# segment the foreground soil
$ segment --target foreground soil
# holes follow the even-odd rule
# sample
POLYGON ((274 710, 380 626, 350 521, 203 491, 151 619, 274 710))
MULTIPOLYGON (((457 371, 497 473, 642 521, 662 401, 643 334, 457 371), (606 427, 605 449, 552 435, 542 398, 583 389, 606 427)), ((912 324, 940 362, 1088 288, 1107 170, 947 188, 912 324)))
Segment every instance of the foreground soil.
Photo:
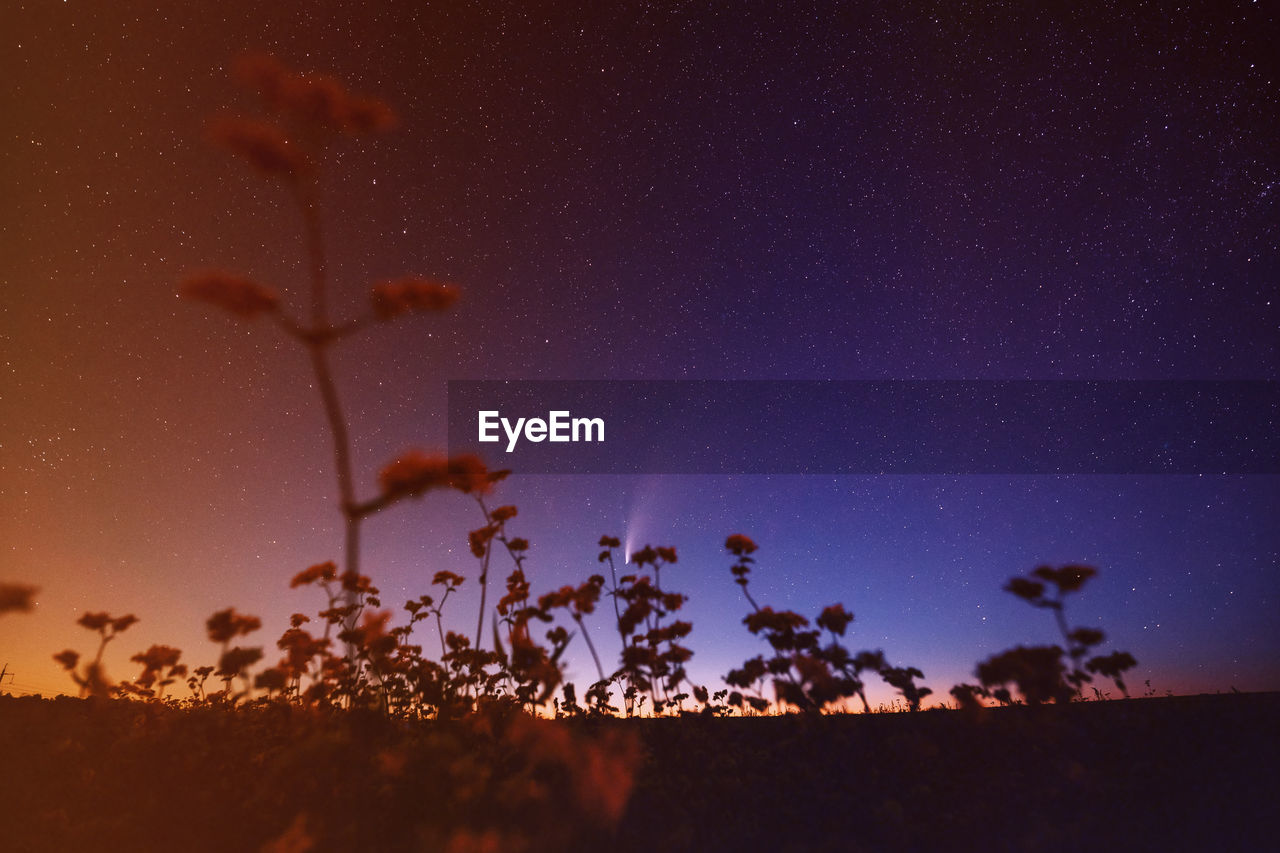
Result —
POLYGON ((0 697, 0 849, 9 850, 431 850, 798 850, 1196 850, 1271 849, 1279 830, 1280 694, 1241 694, 1080 703, 1062 707, 990 709, 975 716, 953 711, 842 716, 529 722, 395 723, 370 715, 317 715, 279 707, 231 713, 214 709, 175 710, 130 703, 0 697))

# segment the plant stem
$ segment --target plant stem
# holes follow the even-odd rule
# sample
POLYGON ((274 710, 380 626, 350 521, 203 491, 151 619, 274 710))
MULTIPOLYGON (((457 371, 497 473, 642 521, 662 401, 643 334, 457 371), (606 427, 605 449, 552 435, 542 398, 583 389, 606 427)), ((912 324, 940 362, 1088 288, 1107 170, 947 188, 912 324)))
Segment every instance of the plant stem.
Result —
MULTIPOLYGON (((620 654, 624 654, 627 646, 627 639, 622 627, 618 598, 619 594, 615 563, 613 553, 613 548, 609 547, 607 551, 611 577, 613 586, 610 592, 615 612, 616 621, 622 648, 620 654)), ((633 701, 627 694, 626 688, 619 684, 627 716, 631 716, 633 701)), ((627 684, 633 683, 628 675, 627 684)))
POLYGON ((435 612, 439 637, 441 645, 442 657, 448 653, 446 645, 442 622, 442 611, 438 608, 435 612))
MULTIPOLYGON (((314 181, 294 183, 295 197, 302 216, 308 263, 311 302, 310 327, 302 337, 307 349, 333 442, 335 465, 341 510, 344 518, 345 570, 353 575, 359 575, 360 517, 357 511, 351 456, 350 436, 329 361, 328 348, 334 338, 325 334, 329 329, 327 293, 327 264, 317 198, 318 188, 314 181)), ((346 597, 347 605, 355 605, 357 593, 349 590, 346 597)), ((353 653, 352 645, 347 643, 348 658, 353 653)))
POLYGON ((483 627, 483 618, 486 608, 487 586, 487 577, 492 551, 493 540, 491 539, 485 544, 485 553, 483 558, 480 578, 481 594, 476 637, 475 650, 480 652, 483 627))
POLYGON ((592 656, 597 669, 600 682, 605 679, 602 665, 592 641, 580 615, 576 614, 573 617, 578 624, 592 656))

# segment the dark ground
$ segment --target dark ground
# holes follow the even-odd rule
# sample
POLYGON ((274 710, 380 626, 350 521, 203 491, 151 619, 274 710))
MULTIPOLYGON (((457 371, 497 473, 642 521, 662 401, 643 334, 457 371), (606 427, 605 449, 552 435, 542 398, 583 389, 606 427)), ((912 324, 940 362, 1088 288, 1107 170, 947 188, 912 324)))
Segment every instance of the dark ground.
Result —
POLYGON ((1162 698, 988 710, 975 717, 952 711, 814 717, 576 721, 558 725, 393 723, 368 715, 323 716, 279 708, 231 713, 210 708, 180 711, 135 703, 0 697, 0 850, 255 850, 273 838, 309 839, 313 850, 509 849, 678 850, 1270 850, 1278 838, 1280 693, 1162 698), (605 789, 613 791, 626 754, 634 755, 635 786, 617 827, 610 830, 605 789))

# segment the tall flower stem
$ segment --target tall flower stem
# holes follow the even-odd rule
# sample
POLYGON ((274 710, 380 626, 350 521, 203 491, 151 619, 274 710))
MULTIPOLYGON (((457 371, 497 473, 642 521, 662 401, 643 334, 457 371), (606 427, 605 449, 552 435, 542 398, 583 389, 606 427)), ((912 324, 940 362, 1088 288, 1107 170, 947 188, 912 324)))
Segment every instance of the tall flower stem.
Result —
MULTIPOLYGON (((362 519, 356 500, 351 455, 350 435, 329 360, 329 348, 337 339, 329 320, 327 290, 327 263, 318 200, 318 185, 313 179, 293 182, 294 196, 302 216, 309 272, 311 305, 309 327, 301 330, 298 335, 306 346, 332 439, 339 498, 344 521, 345 570, 353 576, 359 575, 360 526, 362 519)), ((345 600, 348 606, 356 605, 357 593, 348 589, 345 600)))
POLYGON ((493 544, 491 539, 486 545, 480 573, 479 584, 481 588, 481 593, 475 643, 474 647, 476 651, 480 651, 483 634, 484 618, 486 609, 487 591, 487 580, 493 544))
POLYGON ((578 625, 583 635, 583 637, 588 647, 598 672, 599 680, 604 682, 605 676, 601 662, 593 643, 586 628, 581 615, 576 613, 572 617, 578 625))

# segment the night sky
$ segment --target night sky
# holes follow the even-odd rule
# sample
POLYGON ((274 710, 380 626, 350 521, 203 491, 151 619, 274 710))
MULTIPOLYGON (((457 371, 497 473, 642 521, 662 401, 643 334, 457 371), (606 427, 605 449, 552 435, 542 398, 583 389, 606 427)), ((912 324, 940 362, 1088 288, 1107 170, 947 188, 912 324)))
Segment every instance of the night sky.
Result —
MULTIPOLYGON (((336 354, 363 496, 373 495, 377 469, 407 447, 443 447, 447 379, 1280 379, 1280 153, 1275 11, 1263 3, 1206 3, 1166 10, 1111 4, 1045 12, 1033 4, 918 4, 889 13, 844 4, 544 4, 305 4, 225 3, 208 12, 177 4, 10 3, 0 39, 0 146, 0 580, 41 586, 35 613, 0 618, 0 663, 9 663, 15 693, 72 689, 50 655, 68 647, 91 651, 93 637, 73 622, 87 609, 141 617, 106 656, 109 675, 137 674, 127 657, 155 642, 181 646, 191 664, 215 662, 203 619, 227 605, 262 616, 269 660, 289 614, 323 603, 286 584, 299 569, 342 554, 329 439, 303 351, 267 322, 241 322, 176 296, 178 280, 193 269, 228 267, 278 288, 301 310, 305 274, 299 218, 286 193, 208 143, 209 116, 254 111, 227 71, 238 54, 257 49, 388 99, 401 119, 396 132, 340 144, 325 168, 325 220, 338 310, 362 306, 371 283, 411 272, 457 282, 463 298, 448 315, 409 318, 343 343, 336 354)), ((918 667, 940 697, 982 658, 1013 645, 1055 642, 1052 620, 999 588, 1040 563, 1088 562, 1101 573, 1068 608, 1072 623, 1099 626, 1140 661, 1128 682, 1138 692, 1280 689, 1280 489, 1275 476, 519 476, 497 494, 521 509, 510 530, 532 541, 528 572, 536 593, 592 574, 600 534, 678 548, 681 562, 662 579, 690 595, 692 677, 708 684, 764 647, 739 624, 748 607, 731 580, 724 537, 743 532, 760 544, 753 596, 810 615, 838 600, 856 614, 848 643, 918 667)), ((482 519, 464 496, 442 493, 383 512, 366 526, 365 566, 393 607, 424 592, 437 569, 478 576, 464 537, 482 519)), ((584 647, 572 645, 568 673, 580 686, 594 677, 584 647)), ((474 624, 474 598, 463 594, 452 613, 460 630, 474 624)), ((598 620, 595 641, 611 651, 612 625, 598 620)))

